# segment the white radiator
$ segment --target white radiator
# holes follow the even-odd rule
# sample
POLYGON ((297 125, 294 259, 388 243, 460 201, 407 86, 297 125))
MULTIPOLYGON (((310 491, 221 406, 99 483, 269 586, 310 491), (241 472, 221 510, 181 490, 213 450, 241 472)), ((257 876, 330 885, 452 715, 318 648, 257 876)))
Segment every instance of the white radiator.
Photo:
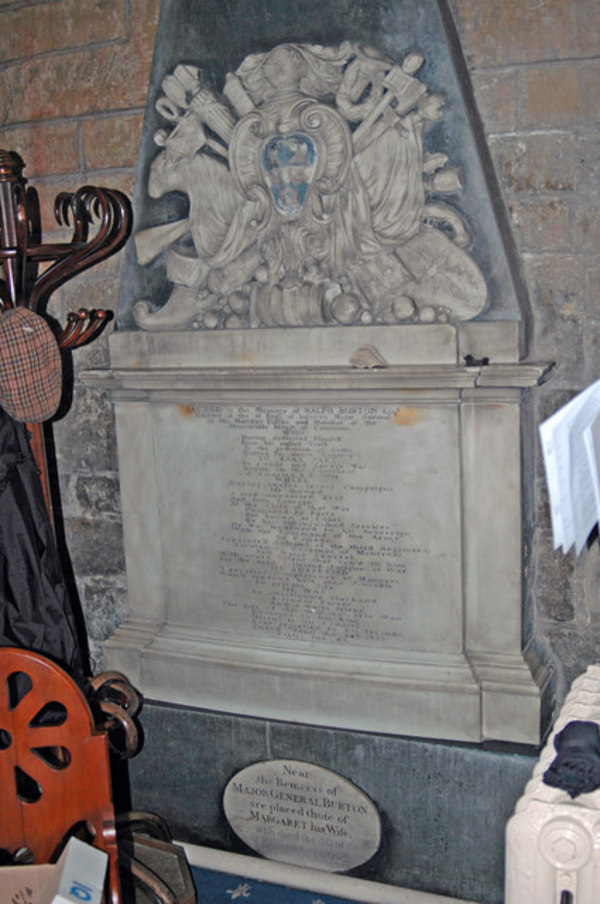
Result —
POLYGON ((572 721, 594 722, 600 726, 600 666, 593 665, 573 683, 551 734, 534 769, 533 774, 515 808, 515 813, 506 826, 506 863, 505 904, 600 904, 600 790, 582 794, 572 799, 566 791, 551 787, 543 782, 543 775, 556 757, 554 738, 572 721))

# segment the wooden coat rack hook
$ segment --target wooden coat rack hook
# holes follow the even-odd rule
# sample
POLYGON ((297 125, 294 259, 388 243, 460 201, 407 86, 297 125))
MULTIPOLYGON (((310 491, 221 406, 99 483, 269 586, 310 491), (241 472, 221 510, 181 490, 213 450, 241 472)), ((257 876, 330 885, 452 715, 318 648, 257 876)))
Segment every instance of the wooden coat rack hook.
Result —
MULTIPOLYGON (((130 234, 132 226, 132 210, 128 198, 119 190, 85 186, 72 193, 62 192, 56 198, 54 212, 58 225, 72 228, 71 241, 61 243, 42 243, 39 201, 37 192, 23 176, 24 162, 15 151, 0 150, 0 312, 23 305, 44 317, 51 294, 68 280, 108 258, 122 248, 130 234), (39 264, 49 264, 41 273, 39 264)), ((95 340, 112 317, 112 311, 80 309, 68 315, 66 325, 60 329, 57 338, 61 349, 74 349, 95 340)), ((32 450, 41 474, 45 499, 51 514, 49 486, 42 424, 31 424, 32 450)))

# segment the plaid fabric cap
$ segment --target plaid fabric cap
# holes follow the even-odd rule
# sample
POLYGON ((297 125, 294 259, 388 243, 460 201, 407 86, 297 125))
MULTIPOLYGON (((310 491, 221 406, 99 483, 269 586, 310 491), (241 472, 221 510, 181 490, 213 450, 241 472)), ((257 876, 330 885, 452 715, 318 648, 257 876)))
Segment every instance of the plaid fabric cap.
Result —
POLYGON ((62 362, 58 343, 46 321, 32 310, 19 306, 0 314, 0 405, 11 417, 20 422, 33 423, 45 421, 55 413, 59 405, 62 392, 62 362))

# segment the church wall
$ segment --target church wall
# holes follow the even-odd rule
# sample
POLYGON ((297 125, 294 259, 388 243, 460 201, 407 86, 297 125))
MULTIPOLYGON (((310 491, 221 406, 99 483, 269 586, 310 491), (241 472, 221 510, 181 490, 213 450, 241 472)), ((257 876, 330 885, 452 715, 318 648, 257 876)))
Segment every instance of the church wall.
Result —
MULTIPOLYGON (((76 0, 37 3, 0 2, 0 146, 20 153, 27 165, 24 174, 39 191, 45 241, 69 240, 70 230, 61 231, 53 219, 53 203, 57 192, 73 190, 85 184, 102 185, 132 193, 160 0, 91 2, 76 0)), ((77 379, 68 415, 53 425, 66 539, 79 595, 85 614, 94 669, 98 672, 103 641, 113 632, 125 609, 127 596, 122 535, 116 447, 112 406, 101 394, 82 388, 77 379)), ((63 323, 67 312, 81 308, 116 308, 121 261, 117 256, 72 281, 54 295, 48 311, 63 323)), ((108 364, 107 333, 99 341, 75 353, 73 363, 76 374, 79 369, 108 364)))
POLYGON ((545 477, 536 433, 536 425, 600 375, 598 296, 598 185, 599 161, 598 102, 593 86, 599 75, 600 19, 594 2, 571 4, 557 0, 541 3, 456 0, 456 17, 479 109, 520 257, 531 303, 530 358, 557 363, 549 381, 534 394, 530 425, 524 436, 524 455, 531 493, 526 489, 526 564, 525 615, 530 629, 555 668, 557 700, 561 701, 570 682, 591 662, 597 661, 600 647, 600 554, 597 540, 578 558, 553 551, 545 477))
MULTIPOLYGON (((535 432, 537 423, 600 375, 598 176, 600 171, 599 112, 600 18, 595 0, 542 0, 452 0, 477 103, 519 255, 530 302, 528 326, 531 360, 557 362, 548 382, 533 393, 524 427, 525 628, 539 657, 552 663, 557 707, 574 677, 600 656, 600 548, 596 539, 579 558, 553 551, 544 474, 535 432)), ((406 849, 407 835, 424 843, 436 823, 436 890, 484 901, 501 900, 502 826, 521 791, 532 759, 529 752, 488 751, 200 713, 150 704, 146 711, 146 750, 130 765, 135 803, 161 812, 190 840, 224 846, 235 844, 218 811, 217 790, 238 766, 271 755, 313 759, 345 773, 344 763, 352 763, 353 779, 375 797, 387 798, 401 815, 390 828, 388 846, 365 873, 381 881, 433 888, 415 844, 406 849), (183 817, 172 811, 172 787, 159 794, 157 776, 170 777, 188 803, 183 817), (444 855, 444 839, 471 818, 471 825, 444 855), (425 784, 430 792, 423 815, 417 815, 425 784), (405 798, 406 775, 413 776, 410 794, 405 798), (166 747, 159 728, 170 726, 166 747), (197 812, 209 813, 198 829, 197 812), (233 754, 244 748, 243 764, 233 754)), ((27 163, 25 174, 40 191, 46 241, 64 237, 51 215, 55 194, 87 183, 120 188, 131 196, 160 0, 55 0, 31 3, 0 1, 0 147, 17 150, 27 163)), ((87 624, 95 672, 101 668, 102 645, 126 612, 127 602, 113 409, 104 394, 75 380, 71 409, 54 426, 66 541, 87 624)), ((117 257, 70 282, 53 298, 49 311, 60 320, 77 307, 116 307, 121 263, 117 257)), ((106 337, 74 354, 74 370, 108 365, 106 337)))
MULTIPOLYGON (((525 0, 455 0, 453 7, 478 106, 514 234, 531 301, 530 358, 557 363, 551 378, 535 395, 531 420, 524 444, 532 491, 526 518, 527 537, 526 618, 543 652, 555 663, 557 695, 560 701, 571 679, 596 658, 600 639, 600 555, 596 542, 579 558, 553 551, 544 475, 533 426, 599 375, 598 252, 598 95, 600 18, 593 0, 570 3, 552 0, 534 6, 525 0)), ((119 188, 131 194, 160 0, 106 0, 102 2, 0 2, 3 26, 0 38, 0 143, 21 153, 28 166, 25 172, 40 192, 45 235, 50 240, 61 236, 51 216, 55 193, 89 183, 119 188)), ((71 411, 54 426, 68 544, 88 620, 94 655, 99 658, 103 641, 117 623, 126 604, 115 444, 111 407, 101 393, 76 383, 71 411)), ((75 279, 55 295, 50 308, 57 317, 74 307, 116 305, 120 258, 116 258, 75 279)), ((106 363, 106 337, 75 355, 75 369, 106 363)))

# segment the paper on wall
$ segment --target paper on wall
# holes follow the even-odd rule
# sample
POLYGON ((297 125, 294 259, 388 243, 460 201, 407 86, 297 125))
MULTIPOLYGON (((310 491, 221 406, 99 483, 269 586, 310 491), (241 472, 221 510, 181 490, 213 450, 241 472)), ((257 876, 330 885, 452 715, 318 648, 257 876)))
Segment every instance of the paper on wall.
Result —
POLYGON ((600 520, 600 475, 599 471, 600 453, 600 381, 597 381, 542 423, 539 430, 549 494, 554 544, 555 549, 561 546, 565 554, 575 544, 576 554, 580 553, 595 524, 600 520))

